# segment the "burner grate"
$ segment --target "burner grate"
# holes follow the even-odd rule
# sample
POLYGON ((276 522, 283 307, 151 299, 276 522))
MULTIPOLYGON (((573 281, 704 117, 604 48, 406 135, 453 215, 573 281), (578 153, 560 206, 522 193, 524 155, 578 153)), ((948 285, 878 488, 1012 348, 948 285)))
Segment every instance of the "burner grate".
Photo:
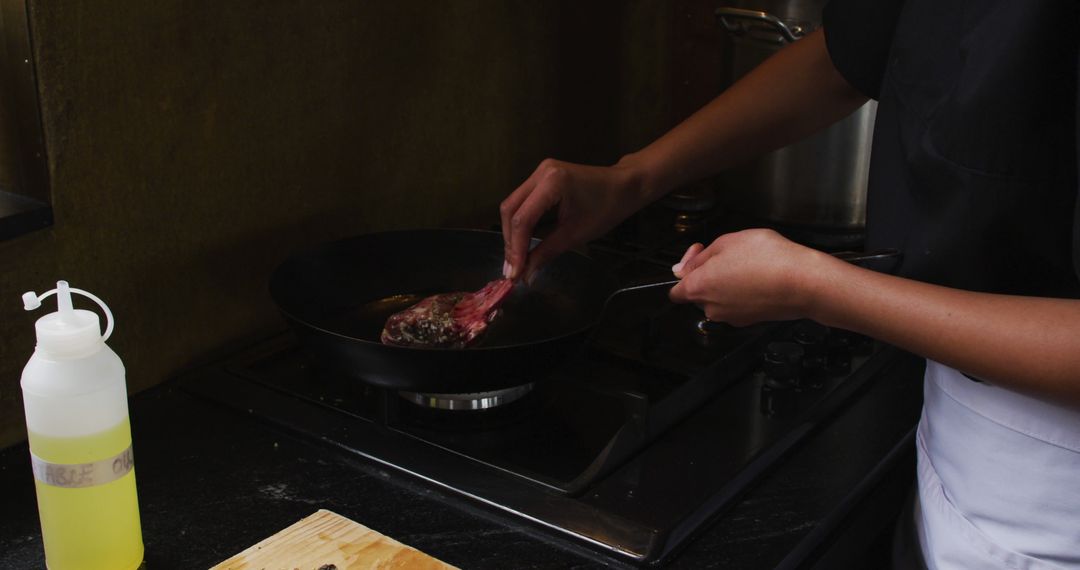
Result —
POLYGON ((519 400, 529 394, 534 389, 534 383, 526 384, 505 389, 483 392, 455 394, 444 394, 422 393, 402 391, 398 394, 407 401, 424 408, 452 411, 477 411, 488 410, 509 404, 519 400))

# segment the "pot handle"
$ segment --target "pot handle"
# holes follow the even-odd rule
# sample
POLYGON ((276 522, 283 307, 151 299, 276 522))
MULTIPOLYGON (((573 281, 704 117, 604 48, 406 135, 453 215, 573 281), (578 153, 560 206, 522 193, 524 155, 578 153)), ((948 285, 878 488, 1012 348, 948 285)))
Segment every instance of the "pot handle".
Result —
POLYGON ((737 36, 742 36, 751 30, 751 26, 755 24, 764 24, 778 32, 787 43, 795 42, 806 34, 807 30, 803 25, 795 24, 790 25, 778 17, 768 12, 729 7, 722 7, 715 10, 715 15, 723 27, 730 33, 737 36))

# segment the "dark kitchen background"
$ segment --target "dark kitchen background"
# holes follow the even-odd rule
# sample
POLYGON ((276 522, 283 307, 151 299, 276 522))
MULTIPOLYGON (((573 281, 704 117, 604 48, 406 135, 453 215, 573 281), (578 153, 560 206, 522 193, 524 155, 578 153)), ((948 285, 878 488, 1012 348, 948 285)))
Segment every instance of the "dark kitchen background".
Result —
POLYGON ((696 1, 552 1, 358 2, 345 0, 304 3, 282 0, 223 2, 73 0, 60 3, 33 0, 26 6, 33 49, 27 62, 35 71, 54 225, 0 243, 0 448, 26 438, 18 383, 22 367, 34 348, 33 314, 23 313, 18 297, 26 290, 47 291, 59 277, 102 296, 116 314, 117 333, 109 342, 126 364, 129 389, 136 393, 263 333, 285 327, 265 290, 268 274, 287 254, 306 245, 355 234, 395 228, 487 226, 496 220, 498 203, 546 156, 597 163, 611 162, 657 136, 719 91, 721 58, 712 3, 696 1))

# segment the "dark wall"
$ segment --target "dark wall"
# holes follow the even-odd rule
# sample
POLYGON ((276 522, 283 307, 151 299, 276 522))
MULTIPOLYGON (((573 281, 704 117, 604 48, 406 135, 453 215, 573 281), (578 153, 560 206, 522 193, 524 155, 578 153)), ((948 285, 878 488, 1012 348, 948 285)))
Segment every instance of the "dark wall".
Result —
POLYGON ((487 225, 496 219, 497 203, 546 156, 606 163, 650 140, 669 126, 667 75, 670 11, 663 0, 574 2, 483 0, 440 2, 246 0, 233 2, 87 0, 31 1, 30 15, 56 226, 0 245, 0 447, 24 436, 17 379, 33 348, 33 314, 22 313, 18 296, 27 289, 47 290, 61 277, 104 298, 116 313, 117 329, 110 344, 126 363, 131 392, 150 386, 227 347, 283 325, 266 293, 266 276, 291 250, 348 235, 392 228, 487 225))

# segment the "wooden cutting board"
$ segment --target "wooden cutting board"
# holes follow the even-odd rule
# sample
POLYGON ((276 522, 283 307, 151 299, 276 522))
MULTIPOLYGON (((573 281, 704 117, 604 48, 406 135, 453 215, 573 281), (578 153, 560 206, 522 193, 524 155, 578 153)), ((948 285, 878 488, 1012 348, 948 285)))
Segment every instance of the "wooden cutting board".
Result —
POLYGON ((457 570, 451 566, 344 517, 327 510, 320 510, 215 566, 210 570, 340 570, 385 569, 457 570))

